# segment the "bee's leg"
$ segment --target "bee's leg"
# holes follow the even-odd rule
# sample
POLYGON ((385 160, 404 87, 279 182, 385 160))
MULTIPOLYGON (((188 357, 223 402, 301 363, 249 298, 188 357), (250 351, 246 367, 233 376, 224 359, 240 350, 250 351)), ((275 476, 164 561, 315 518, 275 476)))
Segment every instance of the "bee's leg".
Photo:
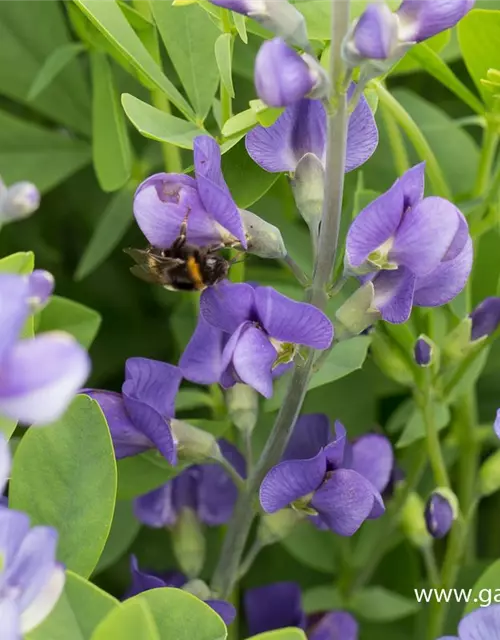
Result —
POLYGON ((180 249, 186 244, 187 238, 187 222, 190 211, 190 209, 188 209, 182 223, 179 231, 179 235, 173 243, 172 248, 176 249, 180 249))

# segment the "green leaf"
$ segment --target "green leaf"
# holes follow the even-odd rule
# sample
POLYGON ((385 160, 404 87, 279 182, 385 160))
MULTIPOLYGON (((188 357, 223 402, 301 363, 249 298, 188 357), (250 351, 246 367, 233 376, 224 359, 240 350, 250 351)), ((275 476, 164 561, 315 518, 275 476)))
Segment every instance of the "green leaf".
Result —
POLYGON ((102 214, 81 258, 75 273, 75 279, 80 280, 89 275, 102 264, 119 244, 133 220, 132 210, 133 200, 133 190, 132 185, 127 185, 112 196, 102 214))
POLYGON ((120 105, 111 70, 106 54, 98 52, 91 52, 91 62, 93 97, 93 159, 95 171, 101 188, 105 191, 116 191, 124 185, 130 177, 132 165, 132 155, 123 112, 120 105))
POLYGON ((18 252, 0 259, 0 272, 5 273, 15 273, 23 275, 28 275, 34 270, 34 252, 18 252))
POLYGON ((74 0, 79 7, 91 21, 105 36, 124 57, 130 63, 136 68, 156 87, 165 93, 171 102, 189 119, 194 119, 194 114, 191 107, 154 61, 114 0, 108 0, 104 3, 100 0, 74 0))
POLYGON ((194 137, 208 133, 195 125, 187 121, 164 112, 140 100, 129 94, 122 94, 122 105, 128 118, 140 133, 145 137, 162 142, 167 142, 186 149, 192 149, 194 137))
POLYGON ((232 48, 233 44, 232 39, 232 35, 228 33, 224 33, 219 36, 215 43, 215 55, 221 81, 232 98, 235 97, 232 75, 232 48))
MULTIPOLYGON (((420 63, 411 55, 414 49, 421 45, 416 45, 411 47, 402 60, 393 67, 390 72, 391 75, 396 75, 409 73, 420 69, 420 63)), ((424 44, 434 52, 438 53, 443 50, 450 41, 451 37, 451 32, 448 30, 439 33, 426 41, 424 44)))
POLYGON ((16 428, 17 424, 17 420, 12 420, 1 415, 0 416, 0 433, 4 434, 5 439, 9 440, 14 432, 16 428))
POLYGON ((219 35, 219 31, 205 11, 195 3, 181 8, 172 5, 172 0, 154 0, 150 2, 154 18, 168 54, 199 119, 203 121, 206 117, 211 107, 219 82, 219 74, 214 52, 215 43, 219 35))
POLYGON ((141 525, 135 516, 133 510, 133 503, 129 501, 117 501, 110 532, 103 551, 94 572, 96 574, 102 571, 113 564, 122 557, 137 536, 141 525))
POLYGON ((363 589, 355 594, 350 602, 350 609, 354 612, 361 618, 365 620, 377 622, 391 622, 414 614, 421 609, 421 604, 415 601, 381 587, 374 586, 363 589))
POLYGON ((38 626, 25 636, 26 640, 90 640, 93 631, 100 621, 106 617, 110 612, 121 607, 120 603, 113 597, 71 571, 67 571, 64 590, 56 606, 47 618, 38 626))
POLYGON ((81 345, 87 349, 89 348, 96 336, 101 322, 101 317, 99 313, 81 304, 68 299, 57 296, 52 296, 48 304, 40 313, 37 328, 37 332, 53 331, 65 331, 73 335, 81 345))
POLYGON ((500 38, 500 11, 496 11, 475 9, 465 16, 458 26, 458 33, 461 51, 468 70, 485 103, 491 107, 493 103, 494 92, 491 91, 481 83, 481 79, 486 79, 488 69, 500 69, 500 51, 497 45, 500 38))
POLYGON ((246 16, 235 12, 231 12, 236 29, 241 40, 246 44, 248 44, 248 36, 246 28, 246 16))
POLYGON ((175 467, 170 466, 157 452, 146 452, 146 453, 122 459, 117 462, 118 478, 117 500, 129 500, 153 490, 168 482, 182 471, 184 467, 180 464, 175 467))
POLYGON ((91 574, 100 557, 110 530, 115 505, 116 487, 116 465, 111 437, 99 405, 86 395, 76 397, 64 416, 51 426, 43 428, 31 428, 22 439, 15 456, 9 494, 9 501, 12 508, 27 512, 34 525, 51 525, 59 531, 58 557, 67 567, 85 577, 91 574))
POLYGON ((326 611, 338 609, 343 609, 343 604, 342 597, 337 587, 330 585, 324 585, 311 588, 306 590, 303 595, 303 605, 305 613, 312 613, 320 611, 326 611))
POLYGON ((490 565, 479 578, 474 585, 472 589, 472 593, 466 606, 464 611, 464 615, 468 614, 482 606, 484 606, 484 602, 480 597, 481 592, 486 591, 491 598, 492 594, 498 597, 498 586, 500 583, 500 560, 497 560, 490 565))
POLYGON ((85 48, 81 43, 68 43, 54 50, 46 59, 34 80, 30 88, 27 99, 31 102, 48 87, 57 77, 85 48))
POLYGON ((263 633, 253 636, 248 640, 306 640, 306 636, 303 630, 296 628, 283 628, 285 629, 280 629, 263 633))
POLYGON ((182 590, 169 588, 162 588, 144 592, 134 597, 130 601, 145 603, 149 606, 159 631, 161 640, 224 640, 227 636, 227 630, 221 618, 206 604, 194 596, 182 590))
POLYGON ((336 564, 333 550, 335 539, 330 531, 322 531, 316 528, 309 522, 300 522, 294 528, 291 534, 284 538, 281 543, 295 560, 297 560, 304 565, 325 573, 335 573, 336 568, 336 564))
POLYGON ((112 610, 109 614, 98 626, 92 635, 91 640, 109 640, 113 638, 117 640, 161 640, 154 618, 146 602, 142 602, 138 600, 128 600, 119 607, 112 610))
POLYGON ((46 192, 60 183, 87 164, 90 160, 91 150, 88 144, 64 133, 46 129, 30 122, 23 120, 5 112, 0 112, 0 174, 6 185, 21 180, 27 180, 33 182, 41 192, 46 192))
POLYGON ((222 129, 222 133, 226 139, 239 135, 243 135, 248 131, 258 124, 257 115, 253 109, 250 108, 233 116, 227 120, 222 129))
MULTIPOLYGON (((396 445, 397 448, 404 448, 417 441, 424 438, 426 434, 426 430, 421 411, 416 407, 406 424, 405 428, 396 445)), ((450 410, 448 406, 442 402, 434 401, 434 417, 436 430, 440 431, 446 427, 450 420, 450 410)))

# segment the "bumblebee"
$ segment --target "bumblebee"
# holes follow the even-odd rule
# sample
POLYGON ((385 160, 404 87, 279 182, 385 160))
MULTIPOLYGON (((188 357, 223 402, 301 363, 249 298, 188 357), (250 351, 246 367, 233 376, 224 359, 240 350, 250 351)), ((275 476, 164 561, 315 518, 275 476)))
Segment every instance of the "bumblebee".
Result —
POLYGON ((124 252, 131 256, 136 263, 130 270, 134 275, 147 282, 159 284, 172 291, 201 291, 208 287, 216 284, 227 277, 231 263, 221 255, 216 252, 225 245, 215 245, 203 247, 187 244, 187 220, 182 223, 179 235, 170 248, 162 249, 152 246, 143 250, 131 248, 124 249, 124 252))

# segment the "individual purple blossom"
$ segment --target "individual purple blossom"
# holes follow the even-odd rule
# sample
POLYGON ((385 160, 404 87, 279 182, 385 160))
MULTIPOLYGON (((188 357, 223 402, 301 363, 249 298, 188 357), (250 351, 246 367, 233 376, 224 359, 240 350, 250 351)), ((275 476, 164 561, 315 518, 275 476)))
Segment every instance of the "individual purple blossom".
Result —
POLYGON ((410 42, 420 42, 456 25, 474 6, 475 0, 431 0, 404 0, 396 13, 399 20, 399 34, 400 40, 410 42))
POLYGON ((121 393, 99 390, 88 390, 84 392, 98 402, 106 418, 110 430, 117 459, 133 456, 153 448, 157 449, 171 465, 177 463, 177 452, 169 421, 174 417, 174 402, 183 375, 179 368, 169 364, 145 358, 130 358, 126 361, 125 378, 121 393))
POLYGON ((453 507, 447 497, 438 491, 434 491, 428 498, 425 509, 425 519, 428 532, 435 538, 440 539, 447 535, 453 524, 455 516, 453 507))
POLYGON ((458 628, 458 636, 443 636, 437 640, 495 640, 499 637, 500 631, 500 605, 496 604, 485 607, 481 607, 466 615, 460 622, 458 628))
POLYGON ((308 640, 358 640, 358 625, 356 621, 349 613, 341 611, 322 612, 306 616, 302 608, 301 593, 298 584, 291 582, 279 582, 247 590, 244 597, 244 607, 250 636, 281 628, 296 627, 306 630, 308 640))
POLYGON ((323 69, 316 59, 307 53, 300 55, 280 38, 275 39, 264 42, 257 55, 255 65, 255 84, 258 96, 266 104, 273 107, 286 107, 307 96, 318 98, 327 97, 329 85, 327 77, 323 69))
POLYGON ((370 4, 366 9, 357 22, 353 31, 351 45, 356 53, 361 59, 365 58, 379 60, 384 60, 392 56, 398 44, 398 32, 399 22, 397 16, 391 11, 387 5, 378 3, 379 4, 370 4))
POLYGON ((63 414, 72 398, 85 381, 90 371, 90 361, 87 353, 71 335, 61 332, 47 332, 30 339, 19 339, 22 329, 33 310, 46 302, 52 290, 53 278, 45 272, 35 271, 32 275, 0 274, 0 324, 2 328, 0 335, 0 414, 27 424, 44 424, 52 422, 63 414))
POLYGON ((0 179, 0 224, 28 217, 38 209, 40 204, 40 193, 35 185, 29 182, 25 181, 15 183, 7 188, 0 179))
POLYGON ((322 414, 312 414, 299 418, 281 462, 268 472, 260 486, 260 503, 266 513, 274 513, 290 505, 313 517, 316 524, 321 527, 326 527, 343 536, 352 536, 367 518, 377 518, 386 510, 380 493, 388 486, 393 465, 393 455, 391 445, 385 437, 371 433, 360 438, 352 445, 348 442, 345 429, 341 423, 335 422, 335 439, 331 439, 328 417, 322 414))
POLYGON ((318 349, 327 349, 333 340, 333 327, 326 315, 312 305, 294 301, 282 295, 270 287, 253 287, 248 284, 235 284, 224 282, 217 286, 203 291, 200 301, 200 314, 197 327, 181 358, 179 365, 186 379, 203 384, 219 382, 226 389, 239 382, 247 384, 266 397, 271 397, 273 390, 273 375, 277 375, 284 370, 278 366, 291 362, 297 345, 303 345, 318 349))
MULTIPOLYGON (((327 121, 325 109, 321 101, 304 98, 286 108, 284 112, 271 127, 257 126, 246 135, 246 148, 252 159, 264 169, 270 173, 287 172, 294 173, 301 159, 308 153, 315 155, 325 167, 326 159, 326 147, 327 121)), ((365 99, 361 98, 349 119, 346 158, 346 172, 352 171, 366 162, 376 149, 378 142, 378 132, 374 117, 365 99)), ((347 96, 351 96, 355 85, 351 85, 347 96)))
POLYGON ((472 321, 471 330, 471 340, 475 341, 485 336, 489 336, 494 333, 500 324, 500 297, 487 297, 478 305, 477 305, 470 315, 472 321))
POLYGON ((379 310, 383 319, 393 323, 402 323, 408 319, 413 305, 430 307, 443 305, 455 297, 465 286, 472 267, 472 244, 467 223, 462 213, 451 202, 439 197, 424 198, 424 162, 407 171, 386 193, 372 202, 355 218, 348 232, 346 243, 346 270, 361 275, 363 279, 371 279, 374 286, 375 296, 372 306, 379 310))
POLYGON ((431 362, 432 356, 432 344, 424 336, 420 336, 417 340, 415 344, 414 351, 414 358, 416 363, 420 366, 424 367, 428 366, 431 362))
MULTIPOLYGON (((139 568, 136 556, 132 555, 130 561, 130 566, 132 578, 132 584, 125 597, 129 598, 143 592, 151 589, 167 587, 182 588, 188 581, 185 575, 180 572, 176 571, 160 574, 150 573, 143 571, 139 568)), ((210 599, 203 600, 222 618, 226 625, 232 624, 236 616, 236 611, 232 604, 222 600, 210 599)))
POLYGON ((497 437, 500 439, 500 409, 498 409, 496 415, 496 417, 494 423, 494 431, 497 437))
MULTIPOLYGON (((169 526, 174 526, 182 510, 188 508, 194 511, 199 521, 210 526, 216 526, 227 523, 231 518, 238 494, 237 488, 228 473, 219 464, 204 464, 191 466, 183 471, 171 481, 135 500, 134 511, 137 518, 143 523, 151 527, 158 528, 169 526)), ((236 447, 224 439, 218 441, 222 455, 229 461, 242 477, 245 477, 246 469, 245 460, 236 447)))

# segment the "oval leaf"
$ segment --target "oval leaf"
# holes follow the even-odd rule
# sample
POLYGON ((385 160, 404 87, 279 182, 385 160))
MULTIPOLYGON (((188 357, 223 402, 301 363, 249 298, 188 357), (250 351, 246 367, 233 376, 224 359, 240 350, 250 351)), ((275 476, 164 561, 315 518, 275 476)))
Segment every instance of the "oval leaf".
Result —
POLYGON ((90 640, 108 640, 112 638, 123 640, 160 640, 159 632, 152 614, 149 608, 145 602, 129 600, 119 607, 114 609, 110 613, 98 626, 92 636, 90 640))
POLYGON ((90 347, 97 334, 101 321, 101 316, 95 311, 86 306, 68 299, 57 296, 52 296, 47 306, 43 309, 38 318, 37 332, 54 331, 65 331, 71 334, 81 345, 87 349, 90 347))
POLYGON ((500 559, 494 562, 487 568, 474 585, 471 596, 464 610, 464 614, 470 613, 484 604, 479 596, 481 591, 484 590, 490 594, 498 594, 498 586, 500 583, 500 559))
POLYGON ((69 43, 54 50, 45 61, 37 75, 32 85, 28 94, 28 100, 32 101, 50 85, 69 63, 71 63, 85 48, 81 43, 69 43))

